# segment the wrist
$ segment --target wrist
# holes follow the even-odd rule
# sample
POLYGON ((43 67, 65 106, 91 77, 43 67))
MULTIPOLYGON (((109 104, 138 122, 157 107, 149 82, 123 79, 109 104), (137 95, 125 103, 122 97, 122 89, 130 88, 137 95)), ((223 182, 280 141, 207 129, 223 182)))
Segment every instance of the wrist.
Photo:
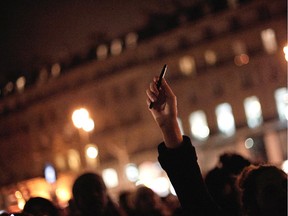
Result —
POLYGON ((162 135, 163 135, 164 142, 167 148, 175 148, 179 147, 182 143, 183 142, 183 138, 181 132, 177 119, 175 118, 170 122, 166 124, 161 126, 162 135))

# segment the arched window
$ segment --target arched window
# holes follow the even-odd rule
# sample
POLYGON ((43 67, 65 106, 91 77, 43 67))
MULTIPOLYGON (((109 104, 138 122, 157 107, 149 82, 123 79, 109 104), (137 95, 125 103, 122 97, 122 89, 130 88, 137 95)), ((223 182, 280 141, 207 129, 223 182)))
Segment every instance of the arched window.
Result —
POLYGON ((247 123, 250 128, 254 128, 261 125, 263 121, 262 114, 261 105, 258 98, 256 96, 252 96, 250 97, 249 97, 244 100, 244 104, 245 112, 247 120, 247 123))
POLYGON ((229 136, 234 134, 235 132, 235 123, 231 105, 227 103, 222 103, 217 106, 215 111, 216 113, 218 127, 220 131, 224 134, 229 136))
POLYGON ((190 124, 191 132, 194 138, 201 140, 204 140, 208 138, 210 131, 208 127, 206 116, 204 112, 205 111, 199 110, 190 114, 189 120, 190 124))
POLYGON ((196 63, 194 57, 186 55, 187 56, 183 56, 179 61, 179 64, 180 70, 183 74, 188 76, 189 75, 195 75, 196 71, 196 63))
POLYGON ((279 118, 281 121, 286 120, 288 120, 288 91, 286 87, 284 87, 276 90, 274 94, 279 118))
POLYGON ((75 149, 70 149, 68 152, 68 162, 69 168, 73 171, 79 171, 81 165, 80 156, 78 152, 79 151, 73 150, 75 149))
POLYGON ((275 31, 273 29, 269 28, 270 29, 263 30, 261 33, 262 42, 266 52, 269 54, 272 54, 276 52, 277 50, 277 43, 275 31))

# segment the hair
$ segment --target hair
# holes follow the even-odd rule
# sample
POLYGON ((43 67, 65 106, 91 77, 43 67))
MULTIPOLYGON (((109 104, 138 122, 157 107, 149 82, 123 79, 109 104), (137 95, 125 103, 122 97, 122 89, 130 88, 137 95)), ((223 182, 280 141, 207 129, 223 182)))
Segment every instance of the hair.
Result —
MULTIPOLYGON (((258 193, 257 195, 258 188, 259 178, 256 178, 261 174, 269 172, 272 175, 273 179, 281 179, 285 180, 286 188, 287 190, 287 176, 285 172, 275 166, 271 165, 262 165, 254 166, 256 165, 251 165, 247 167, 246 167, 239 176, 237 180, 237 186, 240 192, 240 196, 243 213, 246 215, 262 215, 261 210, 257 201, 257 199, 258 193)), ((267 180, 271 181, 272 180, 267 178, 267 180)))
POLYGON ((58 216, 59 214, 59 212, 56 206, 49 200, 45 198, 41 197, 31 197, 26 203, 23 210, 23 213, 27 213, 31 214, 35 216, 41 216, 45 214, 45 215, 50 216, 58 216))

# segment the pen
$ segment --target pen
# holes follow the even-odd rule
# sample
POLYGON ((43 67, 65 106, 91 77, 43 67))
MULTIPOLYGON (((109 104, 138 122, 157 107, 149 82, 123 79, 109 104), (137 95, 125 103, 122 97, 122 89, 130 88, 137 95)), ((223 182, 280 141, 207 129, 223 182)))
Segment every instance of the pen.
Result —
MULTIPOLYGON (((163 67, 161 72, 160 75, 159 79, 156 85, 158 90, 160 89, 161 85, 162 79, 165 75, 167 70, 167 66, 166 63, 163 67)), ((149 109, 153 108, 153 102, 151 102, 149 106, 149 109)))

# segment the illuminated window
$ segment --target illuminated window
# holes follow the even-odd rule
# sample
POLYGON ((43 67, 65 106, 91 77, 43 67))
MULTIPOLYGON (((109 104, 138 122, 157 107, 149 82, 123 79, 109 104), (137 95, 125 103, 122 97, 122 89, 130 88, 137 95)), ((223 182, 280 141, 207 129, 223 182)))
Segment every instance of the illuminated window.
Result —
POLYGON ((132 32, 130 32, 130 33, 126 35, 125 39, 126 47, 129 48, 133 48, 137 45, 138 35, 136 33, 132 32))
POLYGON ((56 154, 55 159, 55 164, 57 168, 57 170, 64 170, 66 169, 66 165, 65 158, 64 159, 63 155, 59 154, 56 154))
POLYGON ((103 45, 99 45, 97 48, 96 53, 97 58, 101 60, 104 59, 106 59, 108 55, 108 49, 106 45, 102 44, 103 45))
POLYGON ((208 65, 215 65, 216 61, 217 61, 217 57, 215 52, 211 50, 207 50, 204 54, 205 60, 208 65))
POLYGON ((261 33, 262 42, 264 46, 266 52, 269 54, 275 53, 277 50, 277 44, 275 32, 273 29, 269 28, 270 29, 263 30, 261 33))
POLYGON ((195 59, 191 56, 185 56, 181 58, 179 62, 180 71, 184 74, 187 75, 191 75, 196 73, 196 64, 195 59))
POLYGON ((51 69, 51 73, 52 77, 58 77, 59 76, 61 72, 61 68, 60 64, 56 63, 52 65, 51 69))
POLYGON ((5 86, 3 90, 3 95, 6 95, 12 92, 14 88, 14 84, 12 82, 8 82, 5 86))
POLYGON ((48 80, 48 72, 46 68, 42 68, 39 73, 37 83, 40 84, 41 84, 48 80))
POLYGON ((192 134, 196 139, 203 140, 207 139, 209 135, 210 131, 208 127, 206 116, 204 112, 200 110, 198 111, 196 111, 190 114, 189 120, 192 134))
POLYGON ((218 127, 221 132, 229 136, 234 134, 235 132, 235 123, 232 111, 230 104, 226 103, 222 103, 216 107, 216 111, 217 121, 218 127))
POLYGON ((119 55, 122 51, 122 43, 120 39, 116 39, 112 41, 111 46, 111 54, 114 55, 119 55))
POLYGON ((256 96, 252 96, 250 97, 249 97, 244 100, 244 104, 245 112, 247 120, 248 125, 250 128, 254 128, 262 124, 263 121, 262 114, 261 106, 259 100, 256 96))
POLYGON ((105 183, 105 185, 109 188, 113 188, 117 186, 118 186, 119 182, 118 180, 118 176, 116 170, 112 168, 106 168, 108 169, 104 169, 102 173, 103 179, 105 183))
POLYGON ((74 171, 79 171, 81 163, 80 161, 80 157, 78 152, 76 150, 70 149, 68 152, 68 164, 71 170, 74 171))
POLYGON ((18 78, 16 82, 16 86, 18 91, 21 92, 24 90, 26 82, 26 80, 24 76, 22 76, 18 78))
POLYGON ((125 173, 128 180, 132 182, 136 182, 139 178, 139 172, 138 168, 135 164, 129 163, 131 164, 127 164, 125 168, 125 173))
POLYGON ((276 90, 274 95, 275 97, 276 104, 279 117, 280 120, 288 120, 288 91, 286 87, 284 87, 276 90))

